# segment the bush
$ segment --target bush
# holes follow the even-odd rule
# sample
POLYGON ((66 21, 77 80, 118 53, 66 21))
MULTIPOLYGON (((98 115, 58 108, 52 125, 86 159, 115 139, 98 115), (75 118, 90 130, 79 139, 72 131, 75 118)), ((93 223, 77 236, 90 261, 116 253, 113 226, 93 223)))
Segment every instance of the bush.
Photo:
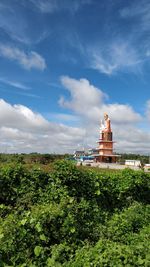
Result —
POLYGON ((45 266, 57 267, 62 266, 68 267, 113 266, 150 266, 149 248, 150 246, 150 205, 149 201, 150 185, 150 179, 148 175, 141 171, 137 172, 128 169, 118 173, 99 173, 95 171, 78 169, 74 164, 69 161, 59 161, 55 163, 54 170, 49 173, 43 171, 38 168, 27 170, 22 164, 7 166, 0 170, 1 189, 0 204, 0 251, 1 259, 0 266, 30 267, 45 266))

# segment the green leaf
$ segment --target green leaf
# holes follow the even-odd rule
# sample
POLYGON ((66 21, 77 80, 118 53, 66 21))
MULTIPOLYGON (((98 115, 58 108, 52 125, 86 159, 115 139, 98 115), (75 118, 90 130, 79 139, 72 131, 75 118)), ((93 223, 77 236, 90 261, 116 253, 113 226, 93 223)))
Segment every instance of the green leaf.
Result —
POLYGON ((73 203, 74 199, 73 197, 69 199, 69 203, 73 203))
POLYGON ((77 230, 73 227, 73 228, 70 229, 70 232, 73 233, 77 230))
POLYGON ((42 248, 41 246, 36 246, 34 249, 34 253, 37 257, 41 254, 42 248))
POLYGON ((54 266, 54 259, 50 258, 48 258, 47 261, 47 266, 50 267, 54 266))
POLYGON ((20 223, 22 224, 20 225, 25 225, 25 224, 27 221, 27 219, 22 219, 20 223))
POLYGON ((99 187, 99 182, 97 182, 95 183, 96 187, 99 187))
POLYGON ((39 232, 43 231, 42 230, 42 228, 40 224, 40 223, 37 223, 35 226, 36 230, 39 232))
POLYGON ((34 221, 35 223, 35 218, 31 218, 30 221, 31 225, 34 221))
POLYGON ((46 241, 46 238, 44 234, 42 234, 41 233, 40 238, 42 241, 46 241))
POLYGON ((1 240, 4 236, 3 232, 1 235, 0 233, 0 238, 1 240))
POLYGON ((100 195, 100 190, 97 190, 96 193, 96 195, 100 195))

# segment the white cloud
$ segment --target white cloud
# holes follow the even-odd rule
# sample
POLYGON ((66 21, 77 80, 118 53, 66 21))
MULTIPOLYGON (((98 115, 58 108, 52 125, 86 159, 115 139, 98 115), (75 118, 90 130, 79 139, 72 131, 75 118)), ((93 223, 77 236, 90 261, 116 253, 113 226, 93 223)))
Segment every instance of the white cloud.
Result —
POLYGON ((120 10, 120 15, 123 19, 127 19, 132 18, 136 19, 137 27, 138 27, 138 31, 142 30, 143 31, 149 31, 150 17, 150 2, 147 0, 142 0, 138 2, 136 1, 131 2, 129 6, 124 8, 120 10))
POLYGON ((69 114, 61 113, 50 113, 49 116, 51 118, 59 121, 70 122, 75 122, 79 121, 79 118, 77 116, 69 114))
POLYGON ((134 112, 134 111, 131 106, 127 105, 122 105, 117 103, 113 104, 107 104, 105 103, 106 95, 101 89, 94 87, 96 86, 91 85, 87 79, 82 79, 78 80, 71 78, 67 76, 61 77, 61 81, 63 85, 70 93, 71 99, 67 100, 62 96, 59 101, 59 103, 62 107, 70 109, 76 113, 76 114, 80 114, 85 119, 89 122, 90 121, 91 122, 98 123, 98 122, 105 111, 106 111, 111 114, 111 116, 115 123, 135 123, 139 121, 140 121, 141 117, 138 113, 134 112))
POLYGON ((13 87, 25 90, 27 90, 31 88, 22 83, 16 81, 12 81, 6 78, 0 78, 0 82, 1 82, 5 84, 9 85, 13 87))
POLYGON ((40 98, 41 100, 42 97, 38 95, 30 93, 17 92, 16 94, 17 94, 31 98, 40 98))
POLYGON ((150 28, 150 4, 149 0, 142 0, 140 1, 131 1, 128 5, 123 8, 120 9, 119 13, 121 20, 120 24, 128 22, 129 24, 129 29, 128 36, 128 40, 132 39, 133 41, 133 47, 137 49, 136 51, 137 53, 144 63, 149 63, 149 54, 150 56, 149 50, 150 52, 149 45, 149 33, 148 35, 150 28))
MULTIPOLYGON (((77 149, 95 147, 99 136, 99 123, 102 118, 103 120, 103 112, 108 112, 111 120, 114 138, 117 142, 114 147, 120 152, 127 152, 148 153, 150 146, 150 133, 139 128, 137 123, 141 121, 142 117, 137 113, 133 109, 131 106, 120 104, 107 104, 105 101, 105 95, 103 91, 90 84, 88 80, 84 79, 77 80, 67 77, 62 77, 61 80, 63 84, 69 92, 70 94, 69 100, 65 100, 61 103, 63 107, 71 110, 73 115, 62 114, 58 114, 58 119, 68 122, 68 120, 73 120, 77 117, 79 121, 75 122, 80 126, 76 127, 70 127, 60 123, 54 123, 47 120, 40 114, 33 111, 27 107, 22 105, 12 105, 1 99, 0 104, 0 151, 3 152, 27 152, 26 153, 35 151, 43 153, 46 152, 52 153, 54 152, 59 153, 72 152, 77 149)), ((150 106, 149 100, 147 103, 147 114, 149 114, 150 106)))
MULTIPOLYGON (((85 136, 83 140, 82 147, 96 147, 96 141, 99 136, 99 124, 101 119, 103 119, 103 113, 106 112, 108 113, 111 119, 112 126, 114 137, 114 139, 118 142, 114 145, 118 152, 128 152, 147 153, 150 148, 150 133, 139 128, 137 123, 142 122, 142 117, 139 113, 135 112, 131 106, 123 104, 115 103, 107 104, 105 101, 104 92, 90 84, 88 80, 84 79, 76 80, 68 77, 64 77, 60 79, 65 88, 69 91, 70 95, 67 99, 61 98, 59 102, 63 107, 69 109, 79 116, 86 131, 85 136)), ((150 103, 149 105, 149 111, 150 109, 150 103)))
POLYGON ((146 116, 149 122, 150 120, 150 100, 148 100, 146 104, 146 116))
POLYGON ((2 125, 6 127, 14 127, 14 125, 15 125, 17 129, 21 129, 25 128, 30 130, 31 131, 41 130, 41 129, 43 126, 45 130, 49 128, 48 123, 40 114, 36 113, 35 113, 28 108, 22 105, 15 105, 13 106, 5 102, 5 101, 1 99, 0 102, 0 125, 2 125))
POLYGON ((15 0, 17 1, 3 1, 3 3, 0 3, 0 27, 1 31, 5 36, 10 38, 15 41, 20 42, 27 45, 35 44, 39 43, 45 39, 49 34, 49 33, 45 27, 38 27, 38 29, 34 30, 34 22, 37 26, 37 19, 33 15, 31 19, 29 16, 26 16, 27 12, 26 13, 25 8, 29 9, 29 1, 19 1, 15 0))
POLYGON ((127 71, 136 72, 140 70, 141 66, 142 60, 139 53, 137 52, 130 42, 118 41, 117 40, 114 42, 110 42, 109 44, 101 45, 97 48, 93 48, 89 49, 89 58, 91 63, 91 67, 107 75, 111 75, 118 72, 119 71, 127 71))
POLYGON ((75 12, 83 5, 92 3, 91 2, 91 0, 77 0, 69 2, 71 1, 69 0, 65 0, 61 1, 57 0, 30 0, 31 3, 34 4, 35 7, 43 13, 53 13, 57 11, 59 11, 65 9, 70 11, 74 13, 75 12))
POLYGON ((10 60, 14 60, 15 61, 24 68, 28 70, 32 69, 36 69, 43 70, 46 68, 46 63, 44 58, 40 55, 34 51, 28 52, 30 53, 25 53, 25 52, 17 48, 9 46, 9 45, 0 44, 0 55, 10 60))
POLYGON ((12 105, 8 103, 1 99, 0 102, 0 152, 7 152, 11 153, 16 152, 26 152, 26 153, 35 151, 43 153, 45 152, 54 153, 63 153, 68 152, 72 153, 75 149, 78 143, 81 143, 84 137, 85 133, 84 129, 82 129, 75 127, 69 127, 62 124, 58 124, 47 121, 43 116, 38 113, 33 112, 33 111, 25 106, 21 105, 12 105))
POLYGON ((51 1, 47 0, 41 0, 43 1, 39 0, 30 0, 30 2, 32 2, 36 7, 37 8, 43 13, 52 13, 56 10, 58 9, 57 1, 55 0, 51 1))
POLYGON ((115 145, 116 149, 121 152, 134 153, 149 154, 150 148, 150 133, 141 129, 137 127, 126 125, 118 127, 113 126, 115 139, 117 141, 115 145))
POLYGON ((101 110, 107 110, 108 113, 111 114, 112 120, 113 118, 114 123, 119 124, 123 124, 127 123, 130 124, 140 122, 142 118, 140 114, 135 112, 131 106, 123 104, 113 103, 115 104, 104 104, 104 108, 101 110))
POLYGON ((81 114, 87 114, 90 110, 91 112, 96 108, 102 105, 103 101, 103 99, 107 96, 99 89, 98 89, 92 85, 91 85, 87 79, 82 79, 78 80, 71 78, 67 76, 63 76, 62 78, 61 76, 61 81, 64 87, 69 91, 71 95, 71 99, 70 101, 66 100, 62 97, 60 98, 59 102, 61 106, 72 109, 75 112, 81 114))
POLYGON ((150 57, 150 52, 149 48, 146 52, 146 56, 149 57, 150 57))

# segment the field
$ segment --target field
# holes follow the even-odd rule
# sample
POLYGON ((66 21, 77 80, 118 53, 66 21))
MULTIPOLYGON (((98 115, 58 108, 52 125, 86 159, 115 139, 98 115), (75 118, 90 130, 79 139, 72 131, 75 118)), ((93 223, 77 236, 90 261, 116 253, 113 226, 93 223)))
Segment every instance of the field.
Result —
POLYGON ((55 267, 89 267, 110 266, 115 267, 128 266, 150 266, 150 175, 141 171, 135 171, 128 169, 121 171, 116 171, 104 170, 80 167, 78 169, 73 163, 66 160, 59 160, 54 163, 48 164, 24 164, 20 163, 16 164, 1 164, 0 171, 0 216, 0 266, 9 267, 42 267, 46 266, 55 267))

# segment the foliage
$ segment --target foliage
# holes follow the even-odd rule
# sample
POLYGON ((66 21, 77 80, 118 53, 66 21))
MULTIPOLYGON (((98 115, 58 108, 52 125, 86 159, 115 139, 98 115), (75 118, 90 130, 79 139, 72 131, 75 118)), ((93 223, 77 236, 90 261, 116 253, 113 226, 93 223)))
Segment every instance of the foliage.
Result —
POLYGON ((5 165, 0 169, 0 184, 1 188, 0 203, 0 255, 1 259, 0 266, 30 267, 45 266, 56 267, 63 266, 68 267, 113 266, 150 266, 150 255, 149 251, 150 243, 150 180, 149 175, 141 171, 135 171, 127 169, 120 172, 105 173, 77 168, 72 162, 64 160, 55 162, 52 172, 46 172, 36 167, 27 170, 23 164, 5 165))
POLYGON ((56 160, 64 159, 69 157, 69 155, 67 154, 63 155, 57 154, 41 154, 37 153, 23 154, 10 154, 0 153, 0 163, 19 163, 26 164, 26 163, 30 164, 35 163, 44 164, 48 164, 55 161, 56 160))
POLYGON ((129 154, 121 154, 119 158, 118 157, 118 161, 124 164, 125 162, 125 160, 134 160, 132 159, 136 160, 140 160, 142 164, 146 164, 149 163, 150 158, 149 157, 148 155, 133 154, 131 153, 129 154))

